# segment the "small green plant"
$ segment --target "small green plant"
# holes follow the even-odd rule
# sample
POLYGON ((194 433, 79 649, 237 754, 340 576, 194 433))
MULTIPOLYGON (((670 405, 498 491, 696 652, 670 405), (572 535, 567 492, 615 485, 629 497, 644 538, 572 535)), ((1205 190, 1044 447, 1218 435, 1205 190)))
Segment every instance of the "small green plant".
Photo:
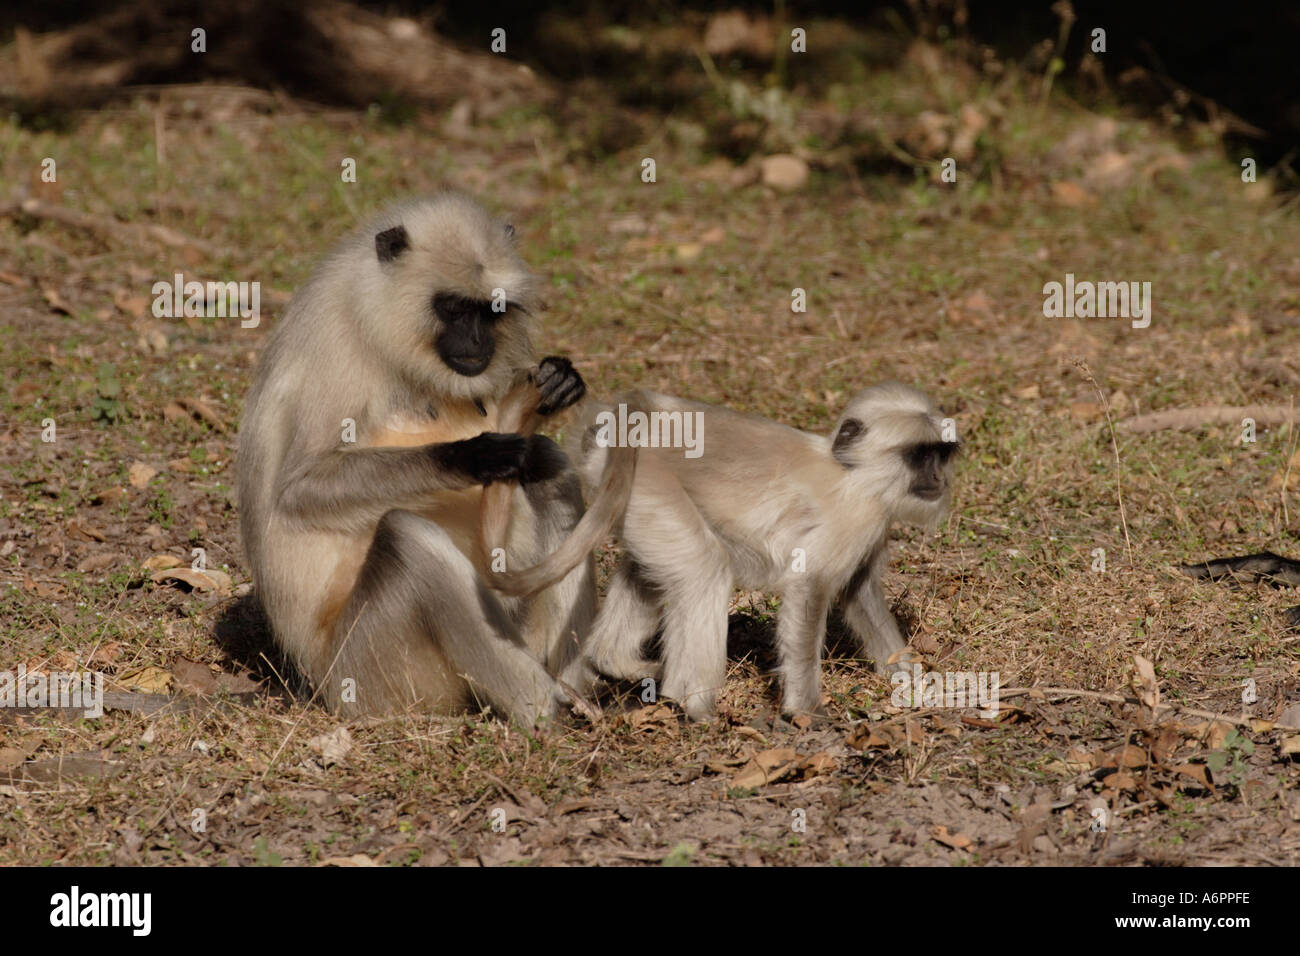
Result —
POLYGON ((1225 781, 1235 789, 1239 790, 1245 781, 1246 769, 1246 760, 1255 752, 1255 746, 1252 741, 1234 728, 1225 735, 1222 749, 1212 751, 1207 758, 1207 765, 1212 773, 1217 778, 1226 771, 1225 781))
POLYGON ((686 867, 692 864, 695 849, 689 843, 681 842, 672 849, 662 861, 662 865, 668 867, 686 867))
POLYGON ((116 369, 112 364, 104 363, 98 366, 96 390, 97 396, 91 410, 92 421, 108 424, 117 424, 125 414, 125 407, 120 399, 121 385, 116 369))
POLYGON ((269 848, 265 837, 257 837, 252 846, 255 865, 259 866, 278 867, 283 863, 283 857, 269 848))
POLYGON ((171 528, 173 519, 171 514, 174 503, 169 491, 162 484, 157 484, 148 506, 149 520, 164 528, 171 528))

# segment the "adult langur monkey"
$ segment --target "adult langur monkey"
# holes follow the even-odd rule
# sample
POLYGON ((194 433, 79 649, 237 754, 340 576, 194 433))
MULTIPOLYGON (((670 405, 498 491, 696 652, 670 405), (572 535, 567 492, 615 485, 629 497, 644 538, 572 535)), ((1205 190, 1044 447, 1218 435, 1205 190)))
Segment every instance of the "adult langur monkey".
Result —
MULTIPOLYGON (((526 726, 553 715, 570 694, 554 678, 574 656, 594 614, 594 567, 579 561, 533 599, 504 598, 485 587, 474 560, 481 489, 493 481, 513 480, 510 552, 535 562, 556 549, 583 514, 580 481, 554 442, 496 430, 497 406, 520 370, 534 363, 530 334, 538 304, 536 284, 516 250, 513 231, 466 196, 450 193, 394 206, 338 244, 296 295, 268 342, 247 403, 239 440, 238 479, 243 537, 256 588, 277 641, 315 686, 325 704, 347 715, 412 708, 448 713, 485 702, 526 726)), ((581 399, 586 386, 567 360, 548 357, 532 372, 540 417, 550 416, 581 399)))
MULTIPOLYGON (((651 392, 632 392, 618 398, 618 411, 592 403, 573 454, 588 481, 601 483, 581 524, 563 545, 540 565, 488 568, 484 579, 505 593, 526 594, 547 586, 581 561, 620 516, 619 537, 625 551, 583 653, 563 676, 573 686, 586 687, 596 672, 630 680, 663 675, 662 694, 678 701, 692 718, 710 718, 725 675, 727 609, 733 586, 777 591, 782 599, 777 635, 785 712, 817 712, 820 708, 820 666, 827 612, 838 601, 865 654, 883 671, 906 646, 886 601, 880 579, 887 560, 887 536, 894 521, 933 527, 949 508, 956 433, 946 436, 939 410, 922 391, 889 382, 860 392, 848 403, 830 438, 806 433, 754 416, 651 392), (664 663, 643 658, 642 646, 662 627, 664 663), (694 454, 684 453, 680 439, 691 433, 699 444, 694 454)), ((484 499, 481 532, 485 554, 502 550, 504 492, 490 488, 484 499)))

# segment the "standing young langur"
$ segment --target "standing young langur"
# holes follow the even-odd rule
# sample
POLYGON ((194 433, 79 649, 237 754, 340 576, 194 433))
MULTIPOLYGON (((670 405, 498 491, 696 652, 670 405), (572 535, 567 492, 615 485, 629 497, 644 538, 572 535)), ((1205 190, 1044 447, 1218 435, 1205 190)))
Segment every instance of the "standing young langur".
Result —
MULTIPOLYGON (((802 432, 761 418, 655 393, 633 392, 621 397, 617 416, 609 406, 594 406, 586 412, 580 448, 571 450, 588 480, 602 482, 583 523, 555 554, 534 568, 486 574, 488 582, 507 593, 530 593, 560 576, 598 541, 614 517, 623 516, 619 536, 625 551, 583 653, 566 671, 565 681, 585 688, 596 672, 629 680, 662 675, 662 691, 698 720, 710 717, 725 676, 727 609, 733 586, 775 591, 782 596, 777 635, 784 709, 788 714, 820 710, 820 666, 828 609, 838 601, 863 650, 883 671, 906 645, 885 599, 880 579, 887 560, 887 533, 895 521, 933 527, 947 511, 951 494, 951 462, 958 443, 944 440, 942 417, 930 398, 913 388, 891 382, 862 391, 849 402, 830 438, 802 432), (643 658, 642 645, 662 629, 663 664, 643 658), (645 416, 641 434, 613 435, 613 423, 631 423, 638 412, 645 416), (695 421, 695 455, 686 455, 678 440, 695 421)), ((500 524, 484 515, 484 532, 500 524)))
MULTIPOLYGON (((548 438, 497 432, 498 403, 533 355, 529 332, 538 305, 535 282, 515 249, 513 231, 464 195, 444 194, 395 206, 340 243, 301 289, 271 335, 246 406, 239 442, 238 477, 243 538, 258 593, 279 645, 294 659, 328 705, 349 714, 417 707, 446 713, 486 701, 525 725, 554 714, 567 695, 554 677, 574 656, 594 613, 594 567, 580 561, 535 598, 503 598, 486 588, 476 565, 476 532, 483 485, 514 480, 509 548, 525 560, 536 561, 557 548, 582 517, 581 484, 565 458, 548 438)), ((549 416, 581 399, 586 387, 566 359, 548 358, 533 373, 540 417, 549 416)))

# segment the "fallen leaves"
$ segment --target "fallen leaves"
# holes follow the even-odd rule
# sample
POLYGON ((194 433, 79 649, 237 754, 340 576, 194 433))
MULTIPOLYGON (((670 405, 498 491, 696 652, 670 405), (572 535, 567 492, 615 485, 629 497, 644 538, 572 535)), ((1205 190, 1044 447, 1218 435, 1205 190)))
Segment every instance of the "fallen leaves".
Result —
POLYGON ((897 749, 908 744, 920 744, 924 739, 924 732, 920 719, 901 721, 884 721, 874 724, 864 723, 856 725, 845 740, 846 745, 855 750, 862 751, 869 749, 897 749))
POLYGON ((963 833, 952 834, 946 825, 933 825, 930 832, 933 840, 952 849, 965 850, 973 846, 974 842, 970 837, 963 833))
POLYGON ((322 765, 326 767, 336 764, 342 763, 353 748, 353 739, 347 727, 338 727, 333 731, 310 738, 307 742, 308 747, 320 756, 322 765))
POLYGON ((170 671, 154 666, 146 666, 132 669, 117 675, 116 682, 127 690, 151 693, 167 693, 171 688, 173 681, 173 676, 170 671))
POLYGON ((224 572, 210 567, 202 571, 186 567, 173 567, 154 571, 150 578, 156 583, 165 583, 171 581, 178 581, 189 586, 191 590, 215 593, 225 597, 233 592, 233 583, 231 577, 224 572))
POLYGON ((128 481, 131 486, 138 489, 142 489, 148 486, 149 482, 159 473, 157 469, 142 462, 136 461, 131 464, 128 469, 128 481))
POLYGON ((823 751, 802 757, 792 748, 772 748, 754 753, 744 767, 732 778, 731 787, 742 789, 753 789, 788 778, 807 779, 817 775, 833 772, 837 765, 835 758, 823 751))
POLYGON ((1132 686, 1143 706, 1150 711, 1154 711, 1160 701, 1160 692, 1153 664, 1140 654, 1134 654, 1134 661, 1136 672, 1132 680, 1132 686))

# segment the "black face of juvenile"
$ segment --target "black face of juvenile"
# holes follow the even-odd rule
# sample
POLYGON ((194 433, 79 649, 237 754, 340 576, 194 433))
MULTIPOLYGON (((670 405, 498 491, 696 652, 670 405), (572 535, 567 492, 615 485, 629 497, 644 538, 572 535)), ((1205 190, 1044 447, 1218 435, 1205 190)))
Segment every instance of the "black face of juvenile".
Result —
POLYGON ((459 375, 473 377, 482 373, 490 363, 495 351, 494 325, 505 313, 493 311, 491 303, 448 293, 437 293, 433 300, 433 309, 441 325, 434 344, 439 356, 447 366, 459 375))
POLYGON ((946 484, 945 467, 957 450, 957 442, 926 442, 908 446, 902 450, 902 455, 913 476, 909 489, 909 493, 924 500, 931 501, 939 499, 944 493, 946 484))

